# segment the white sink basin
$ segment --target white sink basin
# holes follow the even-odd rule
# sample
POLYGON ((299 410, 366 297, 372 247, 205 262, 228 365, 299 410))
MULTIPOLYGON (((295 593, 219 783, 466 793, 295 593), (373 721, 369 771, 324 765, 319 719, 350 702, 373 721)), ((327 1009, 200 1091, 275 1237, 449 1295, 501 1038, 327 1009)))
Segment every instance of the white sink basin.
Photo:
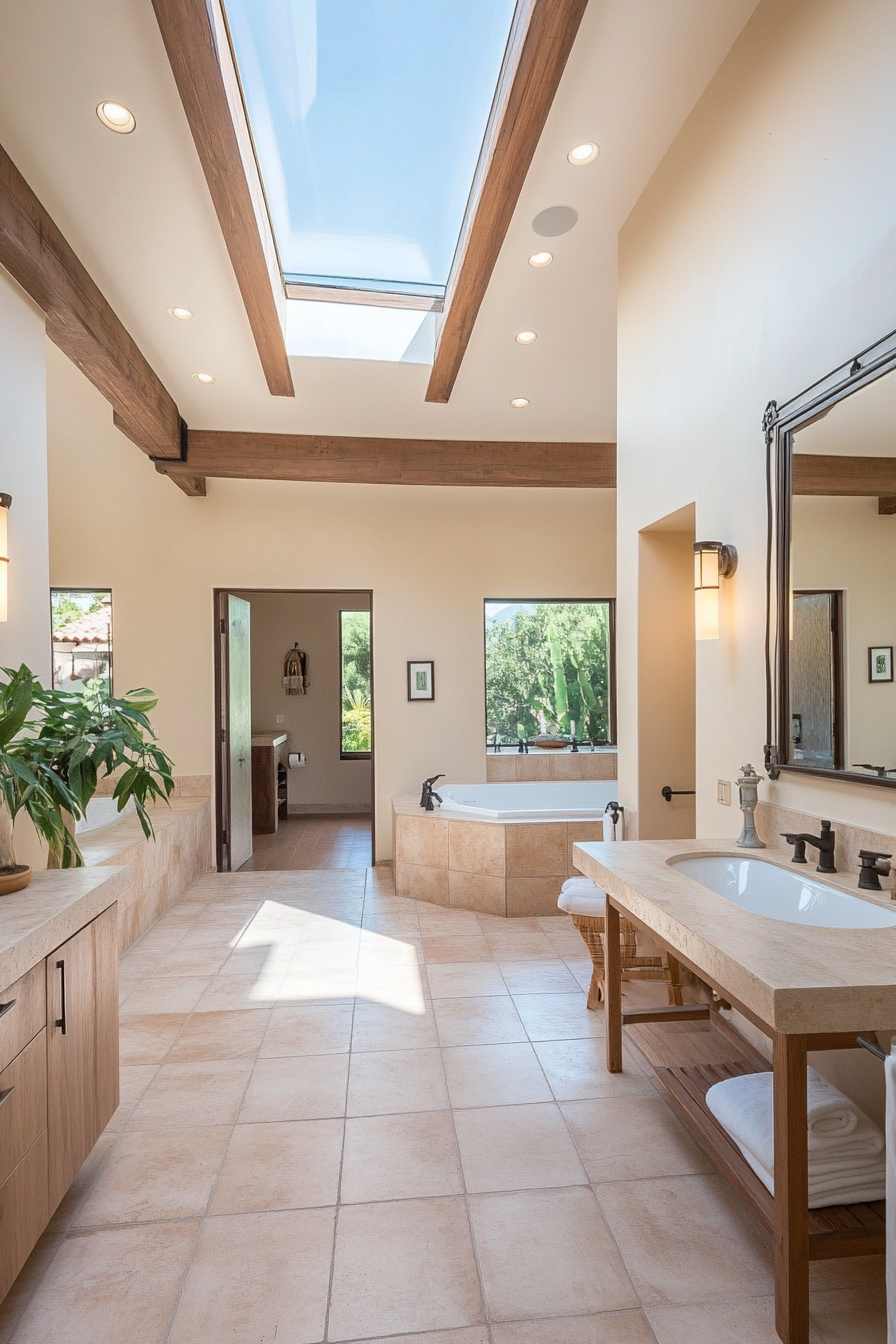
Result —
POLYGON ((857 929, 896 926, 896 914, 873 903, 814 881, 799 871, 782 868, 761 859, 707 855, 670 859, 670 865, 699 884, 745 910, 776 920, 805 926, 857 929))

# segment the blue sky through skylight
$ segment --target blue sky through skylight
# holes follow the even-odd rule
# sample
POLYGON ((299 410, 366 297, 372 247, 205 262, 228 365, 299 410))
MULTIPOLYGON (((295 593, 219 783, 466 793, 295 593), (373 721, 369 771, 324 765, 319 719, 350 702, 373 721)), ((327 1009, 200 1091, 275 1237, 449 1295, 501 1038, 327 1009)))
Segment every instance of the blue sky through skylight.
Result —
POLYGON ((283 270, 288 277, 350 284, 356 280, 439 295, 446 284, 510 28, 516 0, 224 0, 283 270))

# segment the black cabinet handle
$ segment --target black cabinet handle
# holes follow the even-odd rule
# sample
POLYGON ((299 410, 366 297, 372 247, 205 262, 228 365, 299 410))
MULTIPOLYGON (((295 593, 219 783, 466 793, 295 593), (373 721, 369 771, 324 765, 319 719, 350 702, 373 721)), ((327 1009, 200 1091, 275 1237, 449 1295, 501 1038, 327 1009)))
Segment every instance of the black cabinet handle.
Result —
POLYGON ((0 1091, 0 1107, 4 1104, 15 1091, 15 1085, 3 1091, 0 1091))
POLYGON ((65 972, 65 964, 64 960, 60 960, 55 964, 61 973, 61 1017, 56 1020, 55 1025, 60 1028, 63 1035, 65 1035, 67 1030, 66 1021, 66 995, 65 972))
POLYGON ((13 1009, 17 1002, 16 998, 6 1003, 0 1003, 0 1018, 13 1009))

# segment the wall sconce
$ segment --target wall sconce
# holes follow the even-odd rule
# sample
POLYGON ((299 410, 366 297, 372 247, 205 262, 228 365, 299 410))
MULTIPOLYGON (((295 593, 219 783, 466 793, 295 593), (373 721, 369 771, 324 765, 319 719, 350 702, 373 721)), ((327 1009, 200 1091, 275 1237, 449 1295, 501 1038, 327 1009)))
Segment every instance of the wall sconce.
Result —
POLYGON ((9 564, 7 519, 12 500, 11 494, 0 492, 0 622, 6 622, 8 618, 8 568, 9 564))
POLYGON ((719 639, 719 587, 721 578, 730 578, 737 569, 737 551, 733 546, 713 541, 694 542, 695 572, 695 639, 700 640, 719 639))

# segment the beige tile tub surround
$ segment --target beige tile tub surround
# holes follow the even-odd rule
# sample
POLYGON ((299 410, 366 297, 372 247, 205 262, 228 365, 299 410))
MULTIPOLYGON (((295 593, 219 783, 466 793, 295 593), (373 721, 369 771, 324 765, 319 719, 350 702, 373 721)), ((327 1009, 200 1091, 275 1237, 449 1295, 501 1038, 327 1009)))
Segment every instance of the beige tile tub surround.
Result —
POLYGON ((545 752, 534 749, 527 753, 520 753, 509 749, 504 752, 488 752, 486 759, 486 778, 488 783, 587 780, 608 780, 617 778, 617 754, 615 748, 573 753, 569 751, 545 752))
MULTIPOLYGON (((154 804, 149 808, 156 839, 146 841, 135 813, 131 813, 120 820, 80 838, 79 842, 87 867, 127 866, 127 877, 119 902, 119 950, 124 953, 204 873, 213 868, 210 797, 175 793, 169 804, 154 804)), ((180 777, 189 781, 207 781, 208 777, 180 777)))
MULTIPOLYGON (((771 1028, 788 1034, 896 1029, 896 927, 858 930, 814 928, 784 922, 773 926, 782 936, 769 936, 770 920, 744 910, 690 880, 666 862, 674 856, 697 853, 744 857, 729 841, 682 840, 574 846, 578 868, 607 890, 622 910, 656 933, 771 1028)), ((854 889, 850 880, 828 879, 812 870, 812 879, 839 889, 854 889)), ((764 860, 788 868, 786 854, 763 850, 764 860)), ((892 908, 884 895, 876 902, 892 908)))
POLYGON ((573 862, 573 846, 576 842, 602 839, 603 822, 504 822, 458 818, 437 812, 423 812, 415 795, 393 800, 393 817, 396 894, 441 905, 495 916, 532 917, 553 915, 563 880, 577 871, 573 862))

